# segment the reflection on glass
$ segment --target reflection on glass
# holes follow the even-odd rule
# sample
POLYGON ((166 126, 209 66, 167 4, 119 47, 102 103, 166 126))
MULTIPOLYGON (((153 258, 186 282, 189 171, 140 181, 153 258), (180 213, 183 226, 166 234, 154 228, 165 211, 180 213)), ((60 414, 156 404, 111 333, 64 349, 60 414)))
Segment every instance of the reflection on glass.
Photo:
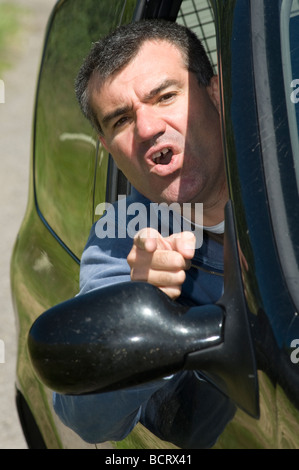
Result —
POLYGON ((84 0, 66 0, 58 4, 50 27, 44 52, 38 91, 36 111, 34 156, 35 160, 35 187, 37 204, 42 215, 48 224, 73 253, 80 258, 94 218, 93 204, 94 192, 95 170, 101 163, 101 184, 97 184, 97 199, 104 200, 105 196, 107 168, 107 157, 103 156, 97 137, 88 121, 83 117, 75 96, 74 81, 84 58, 88 53, 92 43, 107 33, 119 23, 124 12, 124 0, 84 0))

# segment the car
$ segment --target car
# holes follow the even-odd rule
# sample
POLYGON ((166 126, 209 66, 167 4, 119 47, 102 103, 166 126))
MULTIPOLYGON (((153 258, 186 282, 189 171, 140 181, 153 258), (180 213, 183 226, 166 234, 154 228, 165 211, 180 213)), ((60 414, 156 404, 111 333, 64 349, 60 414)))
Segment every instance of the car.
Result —
POLYGON ((32 137, 32 149, 29 198, 26 213, 18 234, 11 259, 11 289, 18 326, 18 359, 16 379, 16 402, 20 419, 29 448, 173 449, 174 445, 162 441, 139 423, 125 440, 93 446, 87 444, 60 422, 53 409, 52 390, 71 393, 87 393, 126 386, 179 370, 199 368, 206 374, 207 379, 233 400, 237 407, 235 417, 226 427, 214 447, 220 449, 299 448, 299 200, 299 0, 114 0, 61 0, 54 7, 47 28, 37 87, 32 137), (118 194, 130 194, 131 186, 97 139, 95 132, 81 114, 74 93, 74 78, 92 43, 115 27, 141 18, 162 18, 186 24, 202 39, 220 80, 222 133, 230 198, 226 208, 224 296, 215 305, 197 307, 198 322, 189 325, 189 310, 176 316, 179 307, 160 291, 146 283, 133 282, 78 296, 80 258, 92 225, 99 218, 96 209, 100 203, 117 201, 118 194), (119 364, 113 357, 113 346, 125 344, 131 326, 130 322, 111 339, 111 321, 116 326, 129 305, 133 325, 145 309, 155 319, 155 334, 148 336, 143 349, 129 351, 119 364), (68 326, 70 318, 82 333, 83 347, 78 348, 68 326), (92 343, 93 330, 100 336, 104 328, 110 332, 102 342, 92 343), (150 363, 143 358, 158 346, 160 351, 150 363), (92 368, 89 349, 102 367, 92 368), (108 311, 109 315, 98 315, 99 303, 108 311), (88 325, 82 323, 86 315, 94 321, 88 325), (179 352, 171 347, 175 340, 180 345, 179 352), (205 331, 200 327, 203 317, 207 323, 205 331), (80 365, 74 366, 74 353, 80 365), (178 332, 188 330, 187 337, 178 332))

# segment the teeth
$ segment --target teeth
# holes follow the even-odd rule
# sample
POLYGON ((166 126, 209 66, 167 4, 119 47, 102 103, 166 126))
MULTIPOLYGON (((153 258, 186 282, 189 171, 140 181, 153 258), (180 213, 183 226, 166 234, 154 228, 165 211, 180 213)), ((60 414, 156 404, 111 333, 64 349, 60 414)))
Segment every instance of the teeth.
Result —
POLYGON ((157 152, 153 154, 152 158, 154 162, 159 158, 164 156, 169 151, 171 150, 169 148, 165 148, 161 151, 157 152))

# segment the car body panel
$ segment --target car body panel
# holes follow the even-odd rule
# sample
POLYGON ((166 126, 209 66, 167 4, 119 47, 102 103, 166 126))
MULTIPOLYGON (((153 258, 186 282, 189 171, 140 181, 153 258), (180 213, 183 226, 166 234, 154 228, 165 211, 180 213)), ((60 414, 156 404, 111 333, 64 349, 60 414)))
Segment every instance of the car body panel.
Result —
POLYGON ((35 411, 34 415, 37 422, 47 437, 47 445, 51 448, 60 447, 60 441, 56 432, 45 389, 37 381, 31 366, 26 343, 27 339, 24 333, 30 326, 32 320, 42 313, 46 307, 54 302, 57 297, 63 299, 71 293, 76 294, 78 281, 79 265, 59 243, 53 243, 53 236, 36 213, 31 212, 26 217, 18 236, 11 267, 13 273, 12 282, 14 309, 18 312, 18 331, 19 335, 17 365, 18 388, 22 393, 29 407, 35 411), (43 289, 39 289, 41 277, 43 281, 43 289))

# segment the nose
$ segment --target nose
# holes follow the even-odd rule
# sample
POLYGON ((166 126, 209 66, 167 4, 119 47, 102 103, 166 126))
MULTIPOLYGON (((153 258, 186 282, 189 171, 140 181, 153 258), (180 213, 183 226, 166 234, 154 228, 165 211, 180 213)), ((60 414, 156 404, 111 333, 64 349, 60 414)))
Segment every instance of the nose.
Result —
POLYGON ((143 105, 136 111, 135 122, 135 137, 138 142, 142 142, 150 140, 164 133, 166 128, 166 123, 162 116, 150 105, 143 105))

